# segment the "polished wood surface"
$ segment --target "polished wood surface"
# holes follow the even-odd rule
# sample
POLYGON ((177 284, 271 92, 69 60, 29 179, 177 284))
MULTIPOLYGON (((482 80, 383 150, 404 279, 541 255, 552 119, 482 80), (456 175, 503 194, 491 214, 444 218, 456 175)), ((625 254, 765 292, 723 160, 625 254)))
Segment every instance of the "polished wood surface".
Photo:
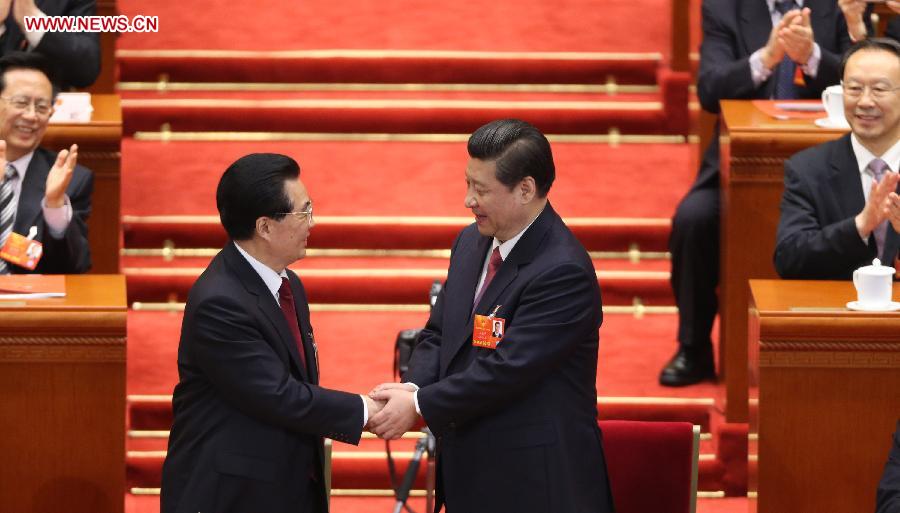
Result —
POLYGON ((41 145, 55 152, 69 147, 74 143, 79 145, 79 163, 91 169, 94 174, 94 190, 92 200, 92 211, 88 223, 88 236, 92 253, 93 267, 91 272, 99 274, 117 273, 119 269, 120 227, 120 182, 122 121, 119 95, 101 94, 91 96, 93 111, 92 121, 85 123, 52 123, 48 128, 41 145))
MULTIPOLYGON (((111 94, 116 92, 117 72, 115 57, 115 53, 116 41, 119 35, 117 32, 102 32, 100 36, 101 64, 100 74, 94 84, 87 89, 93 94, 111 94)), ((115 16, 119 14, 117 9, 115 0, 98 0, 96 12, 98 16, 115 16)))
POLYGON ((0 474, 0 510, 12 512, 123 513, 125 486, 125 348, 126 303, 124 275, 84 275, 66 277, 66 298, 22 301, 0 301, 0 430, 0 453, 3 457, 0 474))
MULTIPOLYGON (((758 408, 751 408, 750 431, 757 443, 750 443, 752 460, 750 480, 751 511, 772 512, 874 511, 875 490, 889 451, 893 432, 900 410, 900 313, 853 312, 845 304, 857 296, 850 282, 751 280, 750 331, 753 337, 749 353, 751 398, 757 397, 758 408)), ((900 284, 894 284, 894 298, 900 298, 900 284)))
POLYGON ((810 120, 776 120, 756 108, 751 101, 722 100, 721 159, 720 294, 720 345, 719 368, 726 381, 726 417, 729 422, 747 422, 747 322, 748 280, 752 278, 777 278, 772 261, 783 185, 783 162, 798 151, 839 137, 846 131, 821 129, 810 120))

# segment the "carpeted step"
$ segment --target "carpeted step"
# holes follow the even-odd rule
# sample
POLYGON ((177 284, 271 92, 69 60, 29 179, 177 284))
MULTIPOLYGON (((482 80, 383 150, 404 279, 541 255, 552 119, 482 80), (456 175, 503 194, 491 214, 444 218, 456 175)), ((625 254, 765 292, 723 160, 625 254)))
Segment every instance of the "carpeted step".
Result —
MULTIPOLYGON (((310 248, 337 249, 419 249, 424 250, 449 249, 459 232, 472 221, 472 217, 458 217, 448 218, 405 216, 323 216, 315 215, 315 226, 311 232, 308 243, 310 248)), ((140 216, 124 215, 122 220, 124 248, 221 248, 228 240, 217 216, 140 216)), ((643 251, 667 252, 667 241, 670 229, 670 220, 666 218, 566 218, 567 224, 588 251, 628 251, 633 248, 643 251)))
POLYGON ((307 84, 303 90, 287 91, 257 90, 265 84, 259 84, 257 88, 228 91, 160 91, 156 89, 144 91, 122 91, 118 94, 124 100, 198 100, 211 101, 224 100, 277 101, 312 100, 354 100, 358 101, 405 100, 433 101, 438 100, 473 101, 556 102, 574 101, 583 102, 631 102, 648 103, 661 101, 656 86, 647 86, 647 90, 618 92, 614 86, 610 88, 612 92, 605 92, 606 87, 574 84, 565 86, 520 84, 500 85, 484 85, 485 90, 478 90, 479 84, 399 84, 391 86, 380 84, 307 84))
POLYGON ((593 101, 439 100, 374 99, 370 100, 338 99, 132 99, 122 99, 123 134, 130 135, 140 131, 159 131, 164 127, 175 132, 313 132, 340 133, 351 132, 374 133, 439 133, 443 134, 470 133, 482 125, 495 119, 514 118, 527 120, 548 134, 605 134, 614 129, 622 134, 666 134, 687 135, 688 121, 686 89, 683 106, 672 105, 669 98, 662 96, 652 101, 593 101))
MULTIPOLYGON (((434 281, 445 281, 447 268, 420 268, 390 269, 369 268, 349 269, 304 269, 298 266, 292 266, 302 279, 310 302, 324 304, 424 304, 427 300, 427 292, 434 281)), ((632 305, 637 297, 646 306, 669 306, 675 304, 669 286, 669 271, 610 271, 598 270, 597 275, 606 305, 632 305)), ((126 268, 122 270, 126 277, 129 302, 185 302, 190 289, 204 268, 158 268, 126 268)))
MULTIPOLYGON (((239 157, 253 152, 276 152, 294 157, 302 167, 301 176, 315 202, 317 227, 312 231, 310 242, 318 247, 370 247, 356 243, 364 232, 384 233, 380 248, 448 248, 459 229, 473 221, 468 209, 464 208, 467 135, 460 134, 449 141, 421 133, 422 140, 354 140, 347 134, 321 140, 279 141, 274 140, 163 142, 141 141, 126 137, 122 142, 122 213, 127 224, 135 216, 211 216, 198 224, 216 224, 215 188, 224 170, 239 157), (396 232, 415 228, 426 241, 420 244, 393 244, 396 232), (341 231, 350 242, 341 243, 340 233, 315 242, 332 222, 341 222, 341 231)), ((566 219, 606 219, 603 225, 634 232, 640 244, 644 224, 650 224, 663 241, 654 247, 664 246, 670 216, 696 176, 696 144, 653 143, 610 145, 591 142, 552 141, 557 176, 549 195, 554 208, 566 219)), ((225 234, 218 228, 216 238, 198 234, 199 242, 186 247, 218 247, 225 234)), ((199 221, 179 218, 159 230, 179 230, 177 225, 199 221)), ((132 244, 126 237, 126 247, 161 247, 163 232, 149 246, 132 244)), ((177 235, 175 245, 184 246, 187 239, 177 235)), ((609 229, 603 236, 615 236, 609 229)), ((584 221, 589 227, 597 221, 584 221)), ((195 226, 187 226, 184 235, 195 226)))
MULTIPOLYGON (((713 382, 677 389, 659 386, 656 379, 658 371, 676 349, 675 336, 678 321, 675 314, 647 314, 638 319, 631 315, 607 313, 601 328, 597 387, 600 397, 619 397, 619 402, 635 412, 639 407, 651 411, 666 408, 709 411, 719 394, 719 389, 713 382)), ((379 383, 393 380, 392 370, 394 342, 399 331, 423 326, 428 316, 427 305, 415 311, 368 309, 365 305, 341 310, 322 310, 313 305, 311 320, 316 333, 323 385, 362 393, 379 383)), ((128 310, 127 392, 130 399, 142 395, 170 395, 177 380, 176 360, 182 313, 128 310)), ((131 407, 132 429, 168 429, 170 417, 158 422, 135 422, 135 409, 131 407)), ((684 420, 708 426, 708 419, 669 418, 655 420, 684 420)), ((601 401, 601 411, 618 407, 611 401, 601 401)), ((168 399, 163 399, 159 410, 169 412, 168 399)))
MULTIPOLYGON (((380 497, 373 494, 358 493, 354 496, 349 496, 348 492, 336 490, 330 499, 330 513, 360 513, 385 512, 392 511, 396 501, 393 497, 380 497)), ((701 497, 697 501, 697 513, 746 513, 749 509, 747 497, 705 498, 701 497)), ((140 494, 126 493, 125 500, 125 513, 159 513, 159 496, 155 489, 152 494, 140 494)), ((421 512, 425 511, 425 501, 423 497, 413 496, 408 503, 416 511, 421 512)))
POLYGON ((470 83, 493 84, 601 84, 613 76, 618 84, 654 84, 663 57, 657 53, 538 52, 452 51, 428 50, 339 50, 236 51, 170 50, 139 50, 121 49, 116 52, 120 82, 157 82, 162 77, 171 82, 355 83, 470 83))

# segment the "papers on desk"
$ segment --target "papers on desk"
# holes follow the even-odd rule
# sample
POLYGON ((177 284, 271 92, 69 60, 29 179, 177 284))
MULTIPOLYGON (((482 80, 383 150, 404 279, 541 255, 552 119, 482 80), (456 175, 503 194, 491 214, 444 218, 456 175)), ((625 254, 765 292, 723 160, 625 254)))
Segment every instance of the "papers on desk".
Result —
POLYGON ((65 276, 59 275, 0 275, 0 300, 13 300, 36 299, 65 297, 65 276))
POLYGON ((809 103, 811 102, 775 102, 775 108, 780 110, 791 111, 814 112, 824 112, 825 110, 823 105, 819 102, 809 103))

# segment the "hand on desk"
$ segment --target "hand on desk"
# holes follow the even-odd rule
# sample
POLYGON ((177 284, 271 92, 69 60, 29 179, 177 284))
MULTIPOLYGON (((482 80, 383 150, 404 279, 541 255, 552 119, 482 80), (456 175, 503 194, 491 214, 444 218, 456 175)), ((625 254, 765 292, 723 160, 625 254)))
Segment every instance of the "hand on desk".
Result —
POLYGON ((413 396, 415 388, 409 384, 397 383, 385 383, 374 388, 369 394, 372 399, 378 401, 386 401, 384 407, 375 415, 370 417, 368 428, 379 437, 389 440, 397 439, 414 426, 418 417, 413 396))

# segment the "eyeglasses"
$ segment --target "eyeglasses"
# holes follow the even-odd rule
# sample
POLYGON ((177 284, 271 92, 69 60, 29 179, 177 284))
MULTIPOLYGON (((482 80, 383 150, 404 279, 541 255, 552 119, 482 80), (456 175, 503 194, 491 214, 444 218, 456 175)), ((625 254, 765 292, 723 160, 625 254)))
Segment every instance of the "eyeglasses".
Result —
POLYGON ((303 219, 307 217, 311 220, 313 217, 313 207, 311 202, 307 209, 299 211, 278 213, 275 215, 282 215, 286 216, 289 215, 293 216, 302 221, 303 219))
POLYGON ((22 96, 15 96, 13 97, 0 97, 2 99, 8 103, 12 108, 18 111, 24 112, 28 110, 29 106, 33 105, 35 114, 42 117, 48 117, 52 109, 52 105, 48 102, 43 101, 22 96))
POLYGON ((900 87, 892 87, 888 84, 863 85, 855 82, 845 83, 841 83, 844 94, 849 98, 856 99, 862 97, 867 88, 870 94, 873 99, 884 99, 888 97, 888 95, 899 89, 900 87))

